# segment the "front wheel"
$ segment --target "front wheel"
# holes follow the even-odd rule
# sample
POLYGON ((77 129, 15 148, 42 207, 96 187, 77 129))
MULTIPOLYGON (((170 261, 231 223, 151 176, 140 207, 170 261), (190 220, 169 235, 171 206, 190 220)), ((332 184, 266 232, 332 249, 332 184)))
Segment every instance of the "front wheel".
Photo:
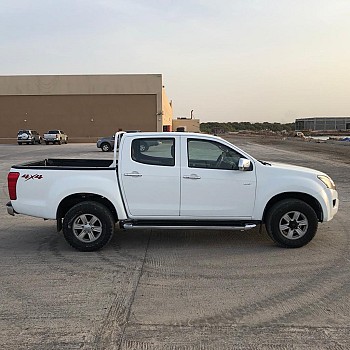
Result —
POLYGON ((140 145, 140 152, 144 152, 148 150, 149 148, 148 144, 145 142, 141 142, 140 145))
POLYGON ((267 214, 266 221, 266 228, 269 235, 279 246, 290 248, 298 248, 304 246, 312 240, 316 233, 318 225, 318 219, 316 214, 312 207, 303 201, 296 199, 285 199, 273 205, 267 214))
POLYGON ((103 152, 107 152, 111 151, 111 145, 108 143, 102 143, 101 148, 101 149, 103 152))
POLYGON ((100 249, 109 242, 114 232, 115 226, 115 221, 110 211, 103 205, 99 203, 91 201, 85 201, 77 204, 70 209, 65 216, 63 222, 63 233, 66 240, 71 246, 80 251, 95 251, 100 249))

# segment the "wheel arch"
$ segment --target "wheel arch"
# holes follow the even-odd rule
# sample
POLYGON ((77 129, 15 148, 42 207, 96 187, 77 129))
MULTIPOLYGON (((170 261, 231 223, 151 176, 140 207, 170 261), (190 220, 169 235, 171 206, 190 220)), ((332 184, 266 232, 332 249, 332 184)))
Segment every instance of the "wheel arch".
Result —
POLYGON ((276 195, 269 200, 265 207, 263 215, 263 222, 267 221, 266 220, 266 216, 272 206, 276 203, 282 200, 289 199, 297 199, 302 201, 306 203, 312 207, 316 214, 319 222, 323 222, 323 212, 322 207, 318 200, 309 194, 297 192, 284 192, 286 193, 281 193, 277 195, 276 195))
POLYGON ((94 201, 99 203, 103 205, 109 209, 116 222, 118 219, 118 215, 114 205, 106 198, 102 196, 96 194, 88 193, 77 193, 68 196, 63 199, 60 203, 57 209, 56 218, 59 222, 73 206, 79 203, 86 201, 94 201))

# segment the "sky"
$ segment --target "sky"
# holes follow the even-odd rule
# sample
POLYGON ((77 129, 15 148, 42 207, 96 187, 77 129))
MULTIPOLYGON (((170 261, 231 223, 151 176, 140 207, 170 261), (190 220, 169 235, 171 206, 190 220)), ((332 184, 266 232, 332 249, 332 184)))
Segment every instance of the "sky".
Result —
POLYGON ((192 109, 193 116, 204 122, 209 121, 292 122, 297 118, 316 116, 350 116, 350 0, 128 0, 1 0, 0 13, 0 75, 75 74, 114 74, 161 73, 168 98, 173 101, 174 117, 189 117, 192 109))

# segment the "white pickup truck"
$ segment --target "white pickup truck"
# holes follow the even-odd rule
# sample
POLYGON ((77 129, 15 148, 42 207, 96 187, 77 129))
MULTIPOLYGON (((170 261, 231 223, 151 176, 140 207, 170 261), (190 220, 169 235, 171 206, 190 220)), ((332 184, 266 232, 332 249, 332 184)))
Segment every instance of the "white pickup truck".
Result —
POLYGON ((56 130, 50 130, 46 133, 43 135, 43 139, 47 145, 51 142, 54 144, 56 143, 60 145, 60 144, 64 143, 67 144, 68 142, 68 136, 63 132, 65 131, 54 129, 56 130))
POLYGON ((57 221, 58 232, 63 228, 63 235, 70 245, 81 251, 94 251, 103 247, 111 238, 117 222, 122 229, 142 228, 181 229, 215 229, 248 230, 259 224, 265 224, 269 236, 280 246, 294 248, 307 244, 315 235, 319 223, 331 220, 338 210, 338 196, 333 180, 322 172, 302 167, 259 161, 225 140, 215 136, 193 133, 165 132, 161 133, 117 133, 113 160, 49 159, 12 166, 8 177, 9 201, 7 208, 9 214, 23 214, 57 221), (158 144, 146 150, 140 147, 141 142, 150 142, 158 144))

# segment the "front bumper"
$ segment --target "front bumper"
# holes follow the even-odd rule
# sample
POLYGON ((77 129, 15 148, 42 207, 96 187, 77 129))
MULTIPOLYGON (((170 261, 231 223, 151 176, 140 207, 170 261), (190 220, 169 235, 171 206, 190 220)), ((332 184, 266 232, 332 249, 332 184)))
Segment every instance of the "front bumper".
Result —
POLYGON ((338 211, 339 207, 339 203, 338 192, 335 190, 331 189, 327 189, 323 191, 322 196, 324 200, 324 204, 323 213, 324 214, 323 221, 326 222, 331 220, 335 216, 338 211))

